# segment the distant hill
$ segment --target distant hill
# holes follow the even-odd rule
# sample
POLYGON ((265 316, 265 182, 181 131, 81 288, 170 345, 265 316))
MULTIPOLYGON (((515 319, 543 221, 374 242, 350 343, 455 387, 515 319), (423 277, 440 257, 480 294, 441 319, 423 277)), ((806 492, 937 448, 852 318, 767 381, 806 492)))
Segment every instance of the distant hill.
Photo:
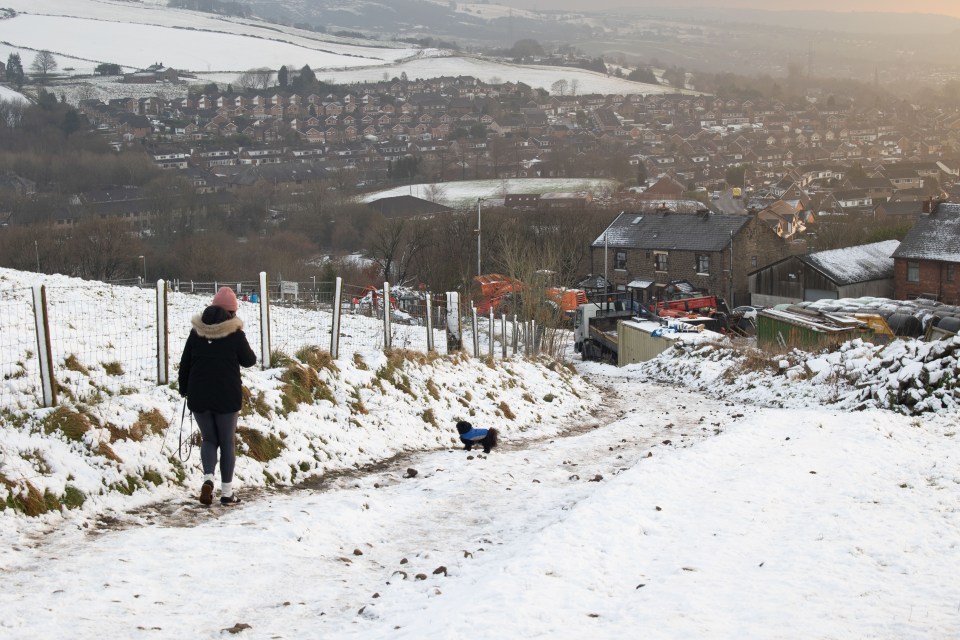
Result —
POLYGON ((694 22, 727 22, 741 25, 752 24, 783 28, 799 28, 808 30, 850 33, 913 35, 930 34, 949 34, 960 30, 960 19, 942 15, 914 13, 855 12, 837 12, 797 10, 779 11, 748 9, 733 9, 672 7, 668 8, 636 8, 628 10, 629 13, 694 22))

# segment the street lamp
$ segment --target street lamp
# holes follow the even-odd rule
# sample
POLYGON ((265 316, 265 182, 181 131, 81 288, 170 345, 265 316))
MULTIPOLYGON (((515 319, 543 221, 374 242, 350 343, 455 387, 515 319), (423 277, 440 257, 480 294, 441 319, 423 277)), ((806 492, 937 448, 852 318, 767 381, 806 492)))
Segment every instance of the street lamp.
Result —
POLYGON ((477 275, 482 274, 481 267, 481 204, 484 198, 477 197, 477 230, 476 228, 477 235, 477 275))
POLYGON ((143 284, 146 285, 147 281, 147 274, 146 269, 145 256, 140 254, 139 258, 142 262, 143 266, 143 284))

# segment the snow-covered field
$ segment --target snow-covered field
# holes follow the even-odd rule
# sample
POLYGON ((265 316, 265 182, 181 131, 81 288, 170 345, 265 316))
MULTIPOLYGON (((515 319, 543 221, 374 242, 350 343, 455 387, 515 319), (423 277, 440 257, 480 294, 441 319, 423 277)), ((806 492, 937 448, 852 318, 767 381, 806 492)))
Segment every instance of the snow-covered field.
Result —
POLYGON ((116 63, 128 70, 142 68, 157 63, 198 74, 202 82, 232 83, 245 70, 262 67, 277 69, 283 65, 297 69, 308 63, 321 80, 344 84, 398 77, 405 72, 410 79, 452 75, 472 75, 486 82, 520 82, 548 90, 556 80, 576 81, 578 93, 663 93, 671 90, 657 85, 648 85, 578 69, 512 64, 478 59, 436 49, 417 49, 404 44, 384 43, 373 46, 368 42, 341 38, 261 22, 165 8, 160 5, 103 0, 11 0, 4 5, 19 12, 16 17, 0 20, 0 52, 19 52, 27 68, 39 50, 50 50, 57 61, 59 72, 74 75, 90 75, 99 62, 116 63))
POLYGON ((410 79, 443 76, 469 75, 488 83, 513 82, 522 82, 532 87, 550 91, 553 84, 558 80, 577 81, 576 94, 598 93, 603 94, 650 94, 677 93, 676 89, 665 86, 640 83, 596 72, 566 67, 558 67, 539 65, 521 65, 461 56, 437 57, 422 56, 383 69, 373 68, 353 69, 333 72, 325 70, 317 74, 320 79, 336 83, 366 82, 382 80, 385 73, 388 78, 397 77, 404 71, 410 79))
POLYGON ((456 208, 462 208, 476 205, 478 198, 502 200, 507 193, 537 193, 590 191, 596 194, 613 191, 617 186, 615 181, 606 179, 583 179, 513 178, 500 180, 473 180, 428 184, 407 185, 370 193, 363 195, 361 201, 366 202, 382 198, 409 195, 426 199, 435 198, 439 203, 456 208))
POLYGON ((7 102, 24 102, 28 99, 20 93, 7 87, 0 86, 0 101, 7 102))
MULTIPOLYGON (((596 363, 578 364, 578 372, 514 358, 491 367, 472 358, 402 361, 396 370, 373 348, 317 371, 332 396, 281 413, 282 369, 244 371, 244 382, 271 407, 269 417, 251 414, 240 423, 282 443, 278 457, 263 463, 241 454, 237 472, 241 506, 202 508, 193 498, 200 481, 196 451, 176 481, 179 398, 169 387, 66 403, 101 421, 74 440, 49 425, 50 410, 18 411, 6 403, 0 416, 0 473, 8 500, 0 515, 0 634, 5 638, 68 637, 222 637, 228 628, 253 637, 405 638, 626 637, 641 629, 648 638, 951 638, 960 636, 960 446, 956 405, 941 403, 918 418, 844 399, 866 380, 934 383, 959 374, 946 340, 933 367, 933 346, 911 340, 894 342, 881 356, 862 343, 851 344, 835 355, 774 356, 769 366, 749 367, 722 343, 667 351, 654 361, 619 369, 596 363), (26 482, 57 497, 70 485, 88 494, 84 506, 27 518, 9 505, 26 482), (488 456, 460 451, 451 425, 459 416, 502 431, 501 447, 488 456), (130 432, 139 412, 156 408, 173 426, 135 437, 110 438, 110 432, 130 432), (108 441, 119 462, 91 452, 108 441), (818 377, 829 369, 859 376, 818 377), (132 496, 116 489, 134 479, 132 496), (299 488, 282 488, 306 477, 299 488)), ((118 288, 110 305, 133 318, 144 313, 143 291, 118 288)), ((4 270, 1 301, 40 276, 4 270)), ((945 388, 959 402, 957 386, 945 388)), ((288 310, 274 308, 282 323, 288 310)))
POLYGON ((344 68, 391 63, 418 53, 412 49, 377 48, 338 44, 316 40, 311 43, 289 42, 279 33, 256 36, 218 31, 199 31, 189 28, 88 19, 66 16, 45 16, 24 14, 12 19, 0 20, 0 39, 22 49, 47 50, 54 54, 141 68, 161 62, 166 66, 189 71, 223 71, 240 72, 250 68, 265 67, 276 69, 285 64, 297 69, 308 63, 313 69, 344 68))

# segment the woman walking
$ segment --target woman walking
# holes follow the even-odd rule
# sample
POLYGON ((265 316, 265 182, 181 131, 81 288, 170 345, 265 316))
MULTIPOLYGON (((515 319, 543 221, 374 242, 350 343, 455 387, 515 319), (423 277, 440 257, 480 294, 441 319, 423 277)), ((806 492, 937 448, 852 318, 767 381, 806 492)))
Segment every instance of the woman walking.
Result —
POLYGON ((212 504, 214 489, 214 473, 219 457, 221 481, 221 505, 233 505, 241 502, 233 493, 232 482, 236 458, 234 440, 242 398, 240 368, 253 366, 257 360, 243 332, 243 322, 235 316, 239 305, 235 293, 228 287, 221 287, 203 313, 193 317, 191 332, 186 342, 179 368, 179 393, 187 399, 187 405, 195 418, 202 436, 201 455, 204 477, 199 500, 204 505, 212 504))

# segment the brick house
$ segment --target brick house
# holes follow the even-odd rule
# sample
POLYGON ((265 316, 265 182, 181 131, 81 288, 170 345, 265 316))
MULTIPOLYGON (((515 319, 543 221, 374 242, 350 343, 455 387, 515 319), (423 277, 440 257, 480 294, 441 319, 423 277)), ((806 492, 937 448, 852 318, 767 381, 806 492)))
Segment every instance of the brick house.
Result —
POLYGON ((791 244, 778 236, 766 223, 753 216, 719 215, 709 213, 693 214, 679 214, 667 211, 654 213, 621 213, 591 245, 591 266, 593 274, 605 274, 611 286, 620 291, 633 290, 641 302, 664 298, 664 291, 672 281, 686 280, 699 290, 723 297, 731 307, 749 302, 748 272, 794 253, 791 244))
POLYGON ((901 299, 927 297, 949 304, 960 304, 960 204, 944 203, 938 205, 933 213, 918 220, 893 254, 895 297, 901 299))

